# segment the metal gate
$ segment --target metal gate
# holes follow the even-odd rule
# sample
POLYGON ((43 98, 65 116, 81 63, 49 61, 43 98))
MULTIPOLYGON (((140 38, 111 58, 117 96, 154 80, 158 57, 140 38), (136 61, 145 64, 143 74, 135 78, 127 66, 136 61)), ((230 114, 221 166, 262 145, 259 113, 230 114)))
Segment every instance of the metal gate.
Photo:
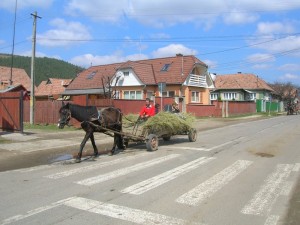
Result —
POLYGON ((22 91, 20 92, 14 92, 0 93, 0 129, 4 130, 5 131, 18 131, 23 132, 23 93, 22 91))

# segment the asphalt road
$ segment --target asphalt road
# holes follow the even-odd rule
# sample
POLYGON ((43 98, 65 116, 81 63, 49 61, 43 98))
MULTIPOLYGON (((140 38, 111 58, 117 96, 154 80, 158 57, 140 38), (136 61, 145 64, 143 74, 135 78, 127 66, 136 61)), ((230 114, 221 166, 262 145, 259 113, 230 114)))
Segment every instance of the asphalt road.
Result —
MULTIPOLYGON (((159 150, 155 152, 147 152, 144 145, 132 145, 126 151, 111 157, 105 154, 110 145, 110 140, 101 135, 96 138, 99 148, 103 154, 95 161, 88 159, 79 164, 75 164, 66 158, 76 154, 83 132, 57 134, 33 133, 25 137, 32 140, 21 141, 21 137, 17 140, 0 145, 0 163, 24 162, 22 166, 16 166, 0 171, 1 187, 0 224, 205 224, 209 225, 222 224, 240 224, 244 225, 265 224, 271 225, 280 224, 299 224, 299 181, 300 157, 299 150, 300 116, 282 116, 274 118, 257 120, 253 118, 238 120, 216 121, 218 120, 202 121, 197 122, 198 138, 197 142, 189 142, 186 136, 172 137, 170 142, 160 142, 159 150), (28 165, 30 159, 35 162, 28 165), (16 143, 24 143, 17 147, 16 143), (23 168, 16 170, 11 168, 23 168)), ((92 146, 87 146, 87 155, 92 146)))

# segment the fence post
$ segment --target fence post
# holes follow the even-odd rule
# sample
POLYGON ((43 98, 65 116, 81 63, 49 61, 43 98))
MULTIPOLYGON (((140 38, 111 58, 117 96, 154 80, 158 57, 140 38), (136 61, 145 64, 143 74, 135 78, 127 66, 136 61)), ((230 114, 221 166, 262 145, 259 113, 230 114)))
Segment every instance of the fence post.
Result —
POLYGON ((19 103, 19 110, 20 108, 19 112, 19 116, 20 124, 19 123, 20 127, 20 132, 23 133, 24 126, 23 125, 23 119, 24 121, 23 114, 23 109, 24 111, 23 106, 23 91, 20 92, 19 103))

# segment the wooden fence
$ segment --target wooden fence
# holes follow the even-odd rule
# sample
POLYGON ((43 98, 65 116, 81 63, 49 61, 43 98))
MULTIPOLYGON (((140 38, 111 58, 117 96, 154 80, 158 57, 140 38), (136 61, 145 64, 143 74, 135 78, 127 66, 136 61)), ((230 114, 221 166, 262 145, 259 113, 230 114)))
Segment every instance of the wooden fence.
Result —
POLYGON ((13 131, 18 131, 23 132, 23 92, 9 92, 7 93, 1 93, 0 96, 0 127, 2 130, 13 131))

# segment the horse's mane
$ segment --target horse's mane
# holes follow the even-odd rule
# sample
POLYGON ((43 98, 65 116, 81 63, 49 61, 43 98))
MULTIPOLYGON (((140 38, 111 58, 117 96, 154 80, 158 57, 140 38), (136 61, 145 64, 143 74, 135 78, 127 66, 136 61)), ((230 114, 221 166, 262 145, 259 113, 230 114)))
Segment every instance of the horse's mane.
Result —
POLYGON ((84 121, 88 121, 92 118, 97 118, 98 116, 98 111, 96 107, 97 106, 82 106, 74 104, 68 103, 70 111, 71 111, 71 116, 80 122, 84 121))

